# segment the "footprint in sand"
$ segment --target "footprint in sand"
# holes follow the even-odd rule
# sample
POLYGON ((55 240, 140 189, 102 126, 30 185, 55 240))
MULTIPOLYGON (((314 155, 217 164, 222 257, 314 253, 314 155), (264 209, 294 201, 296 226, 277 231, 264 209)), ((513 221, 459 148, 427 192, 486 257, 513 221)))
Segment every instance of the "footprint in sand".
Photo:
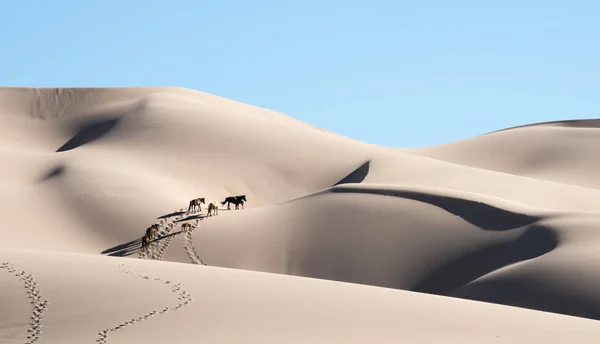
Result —
POLYGON ((199 223, 198 219, 193 227, 192 225, 192 229, 185 233, 184 240, 184 247, 186 251, 188 256, 194 265, 195 264, 208 265, 198 256, 197 252, 193 243, 193 239, 192 232, 196 229, 199 224, 199 223))
POLYGON ((43 324, 42 326, 43 315, 46 310, 48 305, 48 301, 44 300, 41 293, 38 288, 38 284, 35 280, 32 274, 30 274, 25 271, 17 272, 13 265, 7 262, 0 264, 0 270, 4 270, 23 281, 25 290, 32 306, 32 314, 27 331, 28 335, 26 337, 27 339, 26 344, 31 344, 37 342, 41 337, 43 324))
MULTIPOLYGON (((140 259, 147 259, 148 257, 152 260, 162 260, 164 254, 170 245, 173 238, 178 235, 182 234, 182 232, 178 232, 172 233, 178 221, 182 219, 188 214, 183 212, 186 209, 179 209, 180 215, 169 221, 161 220, 159 223, 159 229, 157 233, 158 238, 149 244, 147 250, 143 251, 138 251, 138 255, 140 259)), ((200 219, 195 219, 194 224, 189 232, 186 232, 184 236, 184 246, 189 257, 194 264, 198 264, 207 265, 198 255, 195 249, 190 232, 195 230, 199 224, 200 219)))
MULTIPOLYGON (((172 237, 167 237, 164 242, 161 243, 161 239, 166 236, 168 236, 175 225, 175 222, 183 217, 183 215, 180 215, 173 220, 167 221, 163 219, 159 221, 159 227, 157 233, 157 238, 150 242, 146 250, 138 250, 138 258, 143 259, 147 259, 148 257, 153 260, 161 260, 164 252, 170 244, 170 238, 172 237)), ((179 211, 180 212, 184 211, 181 208, 179 211)))
POLYGON ((147 280, 153 280, 168 285, 172 285, 171 292, 177 294, 179 302, 175 307, 166 307, 159 310, 155 310, 141 316, 127 320, 114 327, 100 331, 98 335, 97 343, 102 344, 106 343, 108 335, 125 327, 150 318, 154 316, 176 310, 188 305, 193 302, 191 295, 186 291, 182 289, 179 283, 174 283, 171 281, 161 279, 157 277, 153 278, 145 275, 135 275, 129 270, 125 268, 124 264, 120 264, 119 267, 122 272, 129 275, 140 277, 147 280))

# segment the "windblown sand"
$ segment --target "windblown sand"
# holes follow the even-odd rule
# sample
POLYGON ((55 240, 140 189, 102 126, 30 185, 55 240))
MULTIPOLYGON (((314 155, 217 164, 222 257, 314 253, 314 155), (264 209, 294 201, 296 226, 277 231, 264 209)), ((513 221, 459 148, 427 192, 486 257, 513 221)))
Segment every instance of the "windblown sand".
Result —
POLYGON ((600 165, 596 150, 600 145, 600 120, 563 121, 511 128, 448 144, 414 149, 381 147, 346 138, 279 113, 192 90, 171 87, 131 88, 61 89, 0 88, 0 214, 2 218, 0 252, 0 343, 480 343, 597 343, 600 336, 600 165), (158 222, 158 236, 144 252, 139 249, 145 229, 158 222), (227 196, 246 195, 247 201, 241 209, 220 204, 227 196), (186 212, 189 200, 200 197, 207 199, 200 212, 186 212), (219 215, 207 216, 208 202, 219 202, 219 215), (192 231, 182 232, 182 223, 192 224, 192 231))

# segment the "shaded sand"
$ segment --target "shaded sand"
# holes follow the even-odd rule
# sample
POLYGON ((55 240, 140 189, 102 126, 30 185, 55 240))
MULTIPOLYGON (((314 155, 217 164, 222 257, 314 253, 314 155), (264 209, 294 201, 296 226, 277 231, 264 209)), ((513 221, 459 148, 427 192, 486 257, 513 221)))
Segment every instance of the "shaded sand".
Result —
POLYGON ((534 124, 436 146, 413 149, 381 147, 350 139, 278 113, 196 91, 171 87, 133 88, 55 89, 0 88, 0 206, 1 226, 0 263, 0 343, 71 343, 194 342, 243 343, 363 343, 370 342, 453 343, 593 343, 600 332, 600 191, 600 169, 594 153, 600 130, 595 120, 534 124), (218 215, 207 217, 207 203, 200 212, 186 212, 189 199, 203 197, 209 202, 222 202, 228 195, 247 195, 243 209, 220 207, 218 215), (158 235, 144 252, 139 250, 144 229, 158 222, 158 235), (191 231, 182 231, 183 222, 191 224, 191 231))

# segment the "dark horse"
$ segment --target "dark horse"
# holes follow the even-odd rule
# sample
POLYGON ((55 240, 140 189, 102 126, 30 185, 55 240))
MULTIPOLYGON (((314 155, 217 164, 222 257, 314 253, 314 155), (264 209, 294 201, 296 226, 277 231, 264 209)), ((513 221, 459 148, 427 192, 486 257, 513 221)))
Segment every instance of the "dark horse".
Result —
POLYGON ((244 202, 247 202, 246 197, 246 195, 240 195, 236 196, 230 196, 226 198, 222 203, 221 201, 221 205, 225 205, 227 202, 227 209, 230 210, 230 205, 232 202, 235 206, 235 209, 239 209, 239 205, 241 204, 243 210, 244 206, 244 202))
POLYGON ((148 228, 147 229, 145 234, 149 239, 153 239, 156 236, 159 226, 158 224, 154 224, 148 228))

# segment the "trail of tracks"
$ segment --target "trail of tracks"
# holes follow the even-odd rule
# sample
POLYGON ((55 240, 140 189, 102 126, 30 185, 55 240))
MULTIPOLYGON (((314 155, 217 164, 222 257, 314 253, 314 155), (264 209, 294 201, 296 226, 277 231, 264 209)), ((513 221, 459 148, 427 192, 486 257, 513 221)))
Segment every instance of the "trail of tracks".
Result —
MULTIPOLYGON (((157 239, 153 240, 145 251, 139 250, 138 255, 140 259, 145 259, 149 258, 153 260, 162 260, 164 253, 170 245, 171 242, 174 237, 183 233, 179 232, 171 233, 177 222, 188 215, 184 210, 186 209, 179 209, 180 215, 169 221, 165 221, 161 220, 157 233, 157 239)), ((184 247, 188 256, 193 264, 203 265, 208 266, 199 256, 193 243, 192 231, 195 231, 199 224, 200 219, 195 219, 191 229, 184 233, 184 247)))
POLYGON ((152 277, 145 275, 135 274, 131 271, 126 269, 124 264, 120 264, 119 267, 121 272, 134 276, 140 277, 144 279, 162 283, 171 286, 171 291, 177 295, 180 302, 175 307, 165 307, 158 310, 155 310, 138 317, 127 320, 111 328, 105 329, 99 332, 97 342, 100 344, 106 343, 109 335, 127 326, 129 326, 138 322, 146 320, 154 316, 177 310, 188 305, 193 302, 192 296, 188 292, 181 288, 181 284, 166 280, 156 277, 152 277))
POLYGON ((175 219, 168 221, 161 220, 157 232, 156 231, 157 238, 150 242, 146 250, 138 250, 138 258, 143 259, 149 258, 153 260, 161 260, 164 253, 170 244, 172 240, 174 235, 170 235, 172 230, 175 226, 176 221, 180 220, 185 216, 184 209, 180 209, 181 215, 177 216, 175 219), (162 243, 161 240, 164 237, 166 237, 162 243))
POLYGON ((164 253, 170 244, 170 243, 174 235, 169 235, 174 227, 174 223, 169 223, 166 227, 160 228, 157 232, 158 238, 164 238, 164 242, 157 241, 155 245, 151 245, 150 248, 151 255, 151 259, 156 260, 161 260, 164 253))
POLYGON ((17 272, 13 265, 7 262, 5 262, 0 264, 0 269, 5 270, 16 277, 19 277, 24 282, 24 286, 29 299, 31 300, 32 308, 32 315, 30 319, 26 344, 31 344, 36 342, 41 338, 43 314, 46 310, 49 301, 44 300, 41 293, 38 288, 38 284, 33 277, 33 275, 24 271, 17 272))
POLYGON ((186 232, 184 238, 184 246, 187 253, 189 257, 193 264, 196 264, 207 265, 199 256, 196 251, 193 241, 192 233, 196 228, 197 227, 193 227, 190 231, 186 232))

